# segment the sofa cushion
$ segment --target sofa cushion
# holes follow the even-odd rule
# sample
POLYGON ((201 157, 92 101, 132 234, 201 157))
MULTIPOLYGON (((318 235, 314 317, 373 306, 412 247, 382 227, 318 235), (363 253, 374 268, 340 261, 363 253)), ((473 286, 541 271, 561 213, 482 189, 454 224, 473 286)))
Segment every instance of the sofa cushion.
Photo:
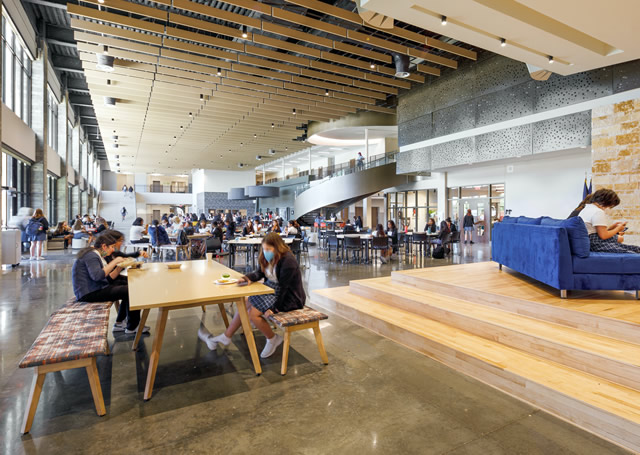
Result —
POLYGON ((563 227, 567 231, 572 255, 584 258, 590 257, 590 245, 588 232, 584 223, 580 217, 574 217, 566 219, 555 219, 548 217, 543 217, 540 225, 547 226, 563 227))
POLYGON ((517 222, 519 224, 540 225, 541 223, 542 217, 534 218, 527 217, 523 216, 519 216, 517 222))
POLYGON ((508 224, 516 224, 518 220, 518 218, 516 217, 504 216, 502 220, 503 223, 508 224))
POLYGON ((573 256, 573 268, 574 274, 631 274, 640 275, 640 255, 635 254, 591 252, 589 257, 583 258, 577 256, 573 256))
POLYGON ((583 258, 589 257, 590 253, 590 245, 588 232, 583 220, 577 216, 561 220, 548 217, 543 217, 540 225, 563 227, 567 230, 571 251, 573 255, 583 258))

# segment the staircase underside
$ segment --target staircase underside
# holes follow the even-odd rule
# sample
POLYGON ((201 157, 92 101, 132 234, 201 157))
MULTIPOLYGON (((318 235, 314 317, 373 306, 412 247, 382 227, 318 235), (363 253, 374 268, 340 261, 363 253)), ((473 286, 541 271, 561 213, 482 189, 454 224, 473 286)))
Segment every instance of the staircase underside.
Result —
POLYGON ((560 299, 556 291, 508 270, 499 271, 494 262, 419 269, 394 273, 391 277, 353 281, 346 287, 313 291, 311 299, 314 304, 439 361, 455 369, 560 417, 595 434, 636 452, 640 451, 640 304, 631 295, 620 292, 582 292, 567 300, 560 299))

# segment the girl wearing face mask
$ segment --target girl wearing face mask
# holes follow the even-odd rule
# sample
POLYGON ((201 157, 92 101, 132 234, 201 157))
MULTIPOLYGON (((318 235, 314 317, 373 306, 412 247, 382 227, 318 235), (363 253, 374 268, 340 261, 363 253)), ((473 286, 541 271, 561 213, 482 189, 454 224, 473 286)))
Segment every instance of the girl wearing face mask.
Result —
MULTIPOLYGON (((251 283, 264 279, 264 284, 274 289, 275 294, 252 296, 247 299, 247 307, 250 319, 254 326, 266 336, 267 342, 261 354, 262 359, 272 355, 283 340, 281 336, 274 334, 269 325, 262 316, 267 317, 274 313, 291 311, 303 308, 306 300, 299 266, 294 256, 278 233, 270 233, 262 240, 262 249, 259 256, 259 269, 243 277, 239 281, 251 283)), ((216 349, 218 342, 226 347, 230 344, 232 336, 241 325, 239 313, 236 313, 228 328, 224 333, 214 337, 201 327, 198 334, 211 350, 216 349)))
MULTIPOLYGON (((72 281, 74 293, 79 302, 95 303, 121 300, 120 307, 113 330, 114 332, 123 331, 128 334, 135 333, 140 321, 140 311, 129 311, 128 285, 119 283, 110 283, 107 278, 115 280, 123 269, 118 265, 126 259, 122 257, 116 257, 108 263, 104 258, 113 254, 117 240, 111 235, 105 233, 97 237, 93 245, 80 251, 72 267, 72 281), (127 321, 125 326, 125 317, 127 321)), ((143 333, 148 333, 148 327, 144 327, 143 333)))

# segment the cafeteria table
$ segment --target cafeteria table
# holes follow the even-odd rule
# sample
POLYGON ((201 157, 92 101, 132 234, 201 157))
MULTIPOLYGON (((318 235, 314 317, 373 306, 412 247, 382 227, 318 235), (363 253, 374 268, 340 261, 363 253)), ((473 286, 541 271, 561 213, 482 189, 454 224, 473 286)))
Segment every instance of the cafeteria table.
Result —
MULTIPOLYGON (((229 261, 230 267, 235 267, 235 258, 236 248, 239 246, 250 246, 251 265, 254 270, 256 268, 255 253, 259 248, 263 241, 263 237, 247 237, 243 238, 237 238, 224 242, 229 246, 229 250, 230 256, 229 261)), ((292 238, 283 238, 282 240, 288 245, 292 244, 294 239, 292 238)))
POLYGON ((338 241, 342 243, 342 257, 344 261, 345 256, 344 239, 345 237, 358 238, 361 240, 365 250, 365 263, 369 263, 370 259, 370 254, 369 254, 372 242, 373 236, 372 234, 342 234, 336 236, 338 241))
POLYGON ((262 371, 246 306, 246 298, 250 296, 272 294, 273 289, 260 283, 252 283, 246 286, 238 286, 234 284, 218 285, 213 282, 224 274, 229 274, 233 278, 241 278, 241 274, 215 261, 209 260, 178 262, 180 269, 169 269, 167 263, 144 263, 141 268, 128 270, 128 285, 131 311, 142 310, 142 315, 133 345, 133 350, 136 350, 141 337, 141 329, 145 324, 151 309, 158 308, 158 315, 148 369, 144 395, 144 401, 151 398, 169 311, 214 304, 235 303, 240 316, 243 330, 249 349, 255 372, 258 376, 262 371))

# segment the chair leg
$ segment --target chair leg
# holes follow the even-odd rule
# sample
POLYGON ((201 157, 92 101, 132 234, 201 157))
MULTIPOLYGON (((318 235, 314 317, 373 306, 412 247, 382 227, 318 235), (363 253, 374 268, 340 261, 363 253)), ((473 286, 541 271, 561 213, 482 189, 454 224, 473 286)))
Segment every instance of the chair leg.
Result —
POLYGON ((291 333, 288 328, 285 328, 284 337, 283 349, 281 369, 281 375, 286 375, 287 371, 288 361, 288 357, 290 345, 290 337, 291 333))
POLYGON ((566 289, 562 289, 560 292, 560 295, 561 299, 567 299, 567 291, 566 289))
POLYGON ((313 329, 318 348, 323 364, 327 365, 328 363, 328 359, 324 345, 318 322, 317 321, 313 329))
POLYGON ((640 300, 640 290, 636 290, 635 293, 635 298, 636 300, 640 300))
POLYGON ((106 415, 106 410, 102 393, 96 362, 96 358, 92 358, 90 364, 86 368, 95 405, 97 414, 100 416, 106 415))
POLYGON ((33 422, 43 385, 46 373, 39 373, 37 366, 36 368, 28 401, 27 410, 23 424, 22 433, 25 434, 29 432, 33 422))
POLYGON ((230 327, 229 326, 229 322, 227 314, 225 308, 224 303, 218 303, 218 306, 224 323, 226 328, 230 327))

